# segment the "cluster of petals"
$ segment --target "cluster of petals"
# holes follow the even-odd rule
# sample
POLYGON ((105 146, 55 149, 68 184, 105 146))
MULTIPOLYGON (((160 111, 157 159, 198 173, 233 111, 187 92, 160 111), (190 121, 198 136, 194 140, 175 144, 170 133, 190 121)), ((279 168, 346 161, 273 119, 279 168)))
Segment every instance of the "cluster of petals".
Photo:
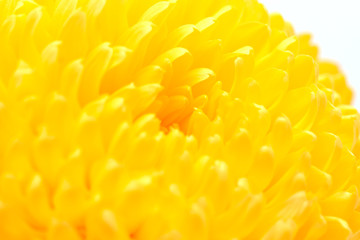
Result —
POLYGON ((309 35, 297 35, 290 24, 278 14, 269 14, 263 5, 254 0, 0 0, 0 239, 7 240, 181 240, 307 240, 316 239, 353 240, 360 239, 360 164, 360 120, 358 111, 350 105, 352 93, 337 65, 318 59, 318 48, 312 44, 309 35))

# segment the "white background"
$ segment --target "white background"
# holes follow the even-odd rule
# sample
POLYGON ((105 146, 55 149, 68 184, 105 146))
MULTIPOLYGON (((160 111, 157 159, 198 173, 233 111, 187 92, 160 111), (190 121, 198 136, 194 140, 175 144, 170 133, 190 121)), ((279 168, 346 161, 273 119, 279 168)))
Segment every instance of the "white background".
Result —
POLYGON ((348 83, 355 91, 357 95, 352 103, 360 110, 360 0, 258 0, 267 8, 270 13, 275 12, 281 13, 285 20, 291 22, 297 33, 310 32, 313 36, 313 42, 320 47, 320 55, 322 58, 329 59, 338 63, 341 67, 347 77, 348 83))

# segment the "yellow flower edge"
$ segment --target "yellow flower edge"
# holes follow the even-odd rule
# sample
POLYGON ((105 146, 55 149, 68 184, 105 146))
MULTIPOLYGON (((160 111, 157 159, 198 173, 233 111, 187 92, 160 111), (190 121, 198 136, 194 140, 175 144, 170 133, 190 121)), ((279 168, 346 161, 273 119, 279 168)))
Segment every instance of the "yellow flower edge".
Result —
POLYGON ((0 8, 0 239, 9 240, 76 240, 85 239, 96 240, 129 239, 144 240, 197 240, 208 239, 215 240, 360 239, 360 211, 359 204, 360 168, 359 113, 350 104, 352 94, 341 71, 335 64, 319 60, 317 47, 312 44, 309 35, 296 35, 291 26, 278 14, 269 15, 263 5, 254 0, 1 0, 0 8))

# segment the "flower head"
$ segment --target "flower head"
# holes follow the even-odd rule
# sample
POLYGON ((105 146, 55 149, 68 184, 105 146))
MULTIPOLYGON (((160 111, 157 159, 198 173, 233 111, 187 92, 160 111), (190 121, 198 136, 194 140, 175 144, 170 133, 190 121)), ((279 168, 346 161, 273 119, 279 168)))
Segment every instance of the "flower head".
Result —
POLYGON ((69 240, 152 239, 216 240, 243 239, 359 239, 360 223, 359 201, 360 171, 358 160, 360 156, 360 121, 358 112, 350 104, 352 94, 342 73, 335 64, 319 60, 317 47, 312 44, 309 35, 296 35, 290 24, 277 14, 269 15, 262 5, 253 0, 1 0, 0 8, 0 239, 65 239, 69 240))

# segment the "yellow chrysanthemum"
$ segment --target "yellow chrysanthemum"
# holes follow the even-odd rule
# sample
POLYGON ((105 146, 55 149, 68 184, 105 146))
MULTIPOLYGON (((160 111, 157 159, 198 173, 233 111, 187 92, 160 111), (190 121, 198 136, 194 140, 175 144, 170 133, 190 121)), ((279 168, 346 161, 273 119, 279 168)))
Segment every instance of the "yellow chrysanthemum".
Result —
POLYGON ((271 15, 255 0, 0 0, 0 240, 77 240, 81 239, 98 240, 124 239, 149 240, 218 240, 353 239, 360 239, 360 209, 359 205, 360 169, 358 159, 360 155, 360 121, 358 112, 349 103, 352 95, 340 70, 332 63, 320 61, 308 35, 295 35, 292 27, 277 14, 271 15))

